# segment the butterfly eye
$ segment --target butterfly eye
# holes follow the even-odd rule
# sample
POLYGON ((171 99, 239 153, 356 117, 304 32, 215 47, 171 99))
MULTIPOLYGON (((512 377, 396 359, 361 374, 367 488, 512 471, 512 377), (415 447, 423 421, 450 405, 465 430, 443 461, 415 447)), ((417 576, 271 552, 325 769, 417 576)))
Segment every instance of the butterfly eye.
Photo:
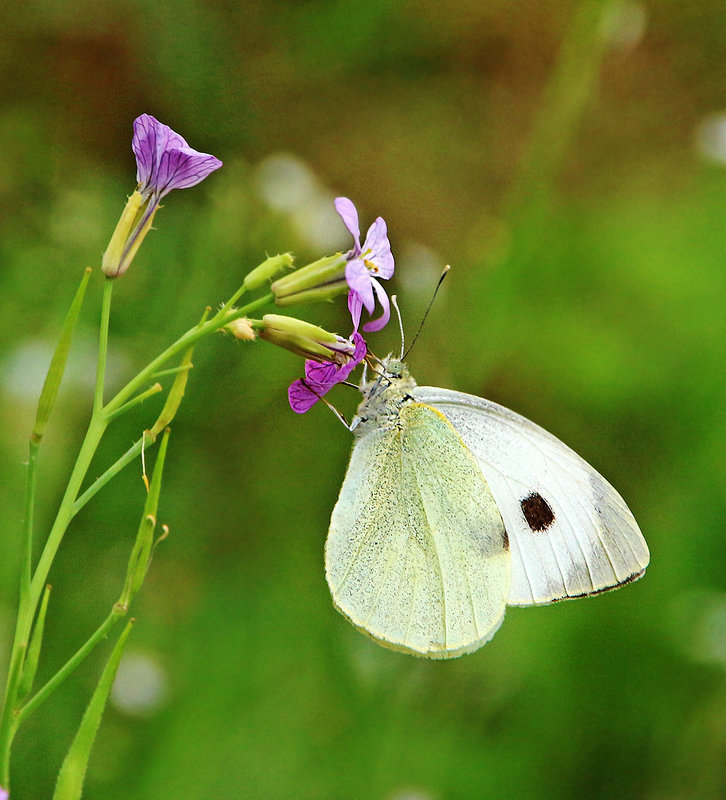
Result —
POLYGON ((555 520, 555 515, 547 501, 538 493, 532 492, 520 502, 521 508, 527 522, 531 530, 539 532, 546 530, 555 520))

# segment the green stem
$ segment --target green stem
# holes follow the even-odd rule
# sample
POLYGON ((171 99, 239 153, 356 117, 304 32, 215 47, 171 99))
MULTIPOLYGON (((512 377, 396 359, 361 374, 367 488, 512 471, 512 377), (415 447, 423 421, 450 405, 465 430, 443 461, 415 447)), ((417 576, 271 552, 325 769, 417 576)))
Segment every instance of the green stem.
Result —
POLYGON ((149 397, 159 393, 164 389, 159 383, 154 383, 150 388, 136 396, 124 404, 108 415, 108 421, 111 422, 128 411, 140 404, 149 397))
POLYGON ((50 568, 69 523, 73 516, 73 506, 91 461, 106 428, 107 422, 103 412, 93 411, 89 426, 53 525, 30 583, 30 590, 26 601, 21 603, 18 612, 2 714, 0 721, 0 786, 7 787, 11 743, 14 735, 13 712, 17 699, 17 690, 23 666, 23 655, 28 645, 33 620, 42 595, 50 568))
POLYGON ((27 641, 20 646, 14 647, 12 652, 2 719, 0 723, 0 742, 3 746, 0 755, 0 787, 7 789, 9 782, 10 748, 17 727, 14 723, 12 712, 12 706, 15 701, 20 680, 27 645, 27 641))
MULTIPOLYGON (((16 715, 17 693, 33 621, 54 559, 70 522, 79 509, 136 454, 135 445, 105 473, 79 499, 78 494, 101 439, 112 416, 118 413, 136 392, 141 390, 167 361, 196 343, 201 338, 222 328, 230 322, 272 302, 274 297, 271 293, 239 309, 224 308, 208 321, 205 317, 151 362, 104 407, 103 398, 113 280, 106 280, 103 292, 96 382, 91 420, 53 524, 34 573, 28 582, 31 567, 29 563, 29 532, 32 526, 32 513, 28 514, 35 487, 35 464, 31 467, 26 497, 22 573, 22 597, 17 617, 0 726, 0 787, 7 788, 9 781, 10 747, 19 722, 31 712, 16 715)), ((49 682, 24 708, 33 710, 58 684, 49 682)), ((81 654, 77 664, 85 658, 87 643, 69 664, 81 654)), ((61 681, 76 667, 61 670, 61 681)), ((104 636, 97 631, 89 642, 96 643, 95 636, 104 636)))
POLYGON ((20 607, 27 603, 29 598, 32 574, 32 557, 33 523, 35 496, 37 481, 37 464, 40 445, 40 441, 31 436, 29 443, 29 454, 26 477, 21 562, 20 601, 20 607))
POLYGON ((224 305, 222 309, 223 312, 228 312, 247 290, 247 287, 243 284, 232 296, 224 305))
POLYGON ((72 515, 74 516, 117 474, 137 457, 143 448, 148 448, 154 444, 155 438, 147 431, 143 437, 135 442, 121 457, 87 488, 81 496, 77 498, 72 508, 72 515))
POLYGON ((107 355, 108 335, 110 315, 110 309, 114 280, 107 278, 104 283, 102 302, 98 357, 93 410, 97 413, 102 407, 107 355))
POLYGON ((191 367, 191 365, 183 365, 177 367, 171 368, 154 373, 153 377, 156 378, 164 377, 177 374, 181 372, 189 370, 191 367))
POLYGON ((195 326, 185 333, 144 368, 112 398, 106 406, 106 411, 111 414, 118 409, 130 397, 152 378, 155 373, 168 361, 178 354, 193 345, 204 336, 221 329, 230 322, 246 315, 273 302, 274 297, 271 293, 254 301, 239 309, 230 310, 225 307, 209 320, 195 326))
POLYGON ((101 721, 117 672, 128 637, 135 621, 131 619, 127 624, 116 644, 104 668, 98 683, 84 714, 80 725, 61 767, 52 800, 81 800, 90 756, 101 721))
POLYGON ((75 501, 91 461, 106 428, 107 423, 105 417, 93 414, 91 421, 55 520, 33 576, 31 587, 31 605, 34 612, 43 590, 53 561, 69 523, 73 516, 73 509, 75 501))
POLYGON ((95 632, 87 641, 66 663, 15 715, 14 726, 19 727, 83 662, 99 643, 105 639, 117 622, 127 614, 127 608, 117 603, 104 621, 95 632))
POLYGON ((80 313, 91 270, 86 269, 64 322, 62 331, 48 370, 38 403, 35 422, 30 439, 28 468, 25 493, 21 551, 19 604, 0 721, 0 786, 8 788, 10 749, 15 730, 12 713, 17 700, 32 626, 40 596, 33 600, 32 563, 33 520, 38 454, 43 435, 55 402, 64 371, 73 332, 80 313))

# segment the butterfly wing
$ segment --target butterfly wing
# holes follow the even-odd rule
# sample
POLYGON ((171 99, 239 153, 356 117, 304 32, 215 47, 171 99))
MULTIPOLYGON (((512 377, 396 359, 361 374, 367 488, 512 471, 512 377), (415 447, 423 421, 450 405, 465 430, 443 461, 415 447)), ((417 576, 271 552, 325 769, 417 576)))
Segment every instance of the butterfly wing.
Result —
POLYGON ((434 387, 417 387, 413 394, 418 401, 432 405, 446 416, 478 461, 500 511, 509 537, 512 557, 512 572, 508 603, 514 605, 532 605, 602 592, 634 580, 642 575, 649 561, 649 551, 634 517, 617 491, 585 461, 555 437, 525 418, 499 405, 478 397, 434 387))
POLYGON ((374 427, 356 441, 341 492, 333 512, 326 547, 326 575, 336 607, 356 626, 391 649, 437 658, 451 658, 478 648, 493 636, 503 619, 509 583, 509 555, 503 522, 476 461, 449 422, 434 409, 418 404, 404 405, 395 427, 374 427))

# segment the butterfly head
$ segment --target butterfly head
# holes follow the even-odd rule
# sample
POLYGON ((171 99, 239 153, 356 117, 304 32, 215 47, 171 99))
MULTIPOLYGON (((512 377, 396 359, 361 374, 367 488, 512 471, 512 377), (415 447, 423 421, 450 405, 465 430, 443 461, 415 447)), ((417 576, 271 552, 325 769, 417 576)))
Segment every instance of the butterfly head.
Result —
POLYGON ((395 424, 401 407, 404 403, 413 401, 412 392, 416 384, 406 365, 402 360, 389 356, 374 367, 373 378, 361 387, 363 398, 351 427, 360 435, 372 427, 387 427, 395 424))

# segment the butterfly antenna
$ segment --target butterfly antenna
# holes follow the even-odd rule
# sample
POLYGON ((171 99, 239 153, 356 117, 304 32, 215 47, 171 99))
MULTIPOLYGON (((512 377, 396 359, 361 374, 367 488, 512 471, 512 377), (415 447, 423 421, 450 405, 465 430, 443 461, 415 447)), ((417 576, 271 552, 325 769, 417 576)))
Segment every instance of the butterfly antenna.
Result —
POLYGON ((402 318, 398 304, 396 295, 392 295, 391 300, 397 315, 399 326, 401 338, 401 345, 400 358, 402 361, 404 357, 405 343, 404 329, 403 327, 402 318))
POLYGON ((450 265, 446 265, 443 270, 433 293, 432 297, 420 323, 417 331, 411 343, 411 344, 402 356, 402 361, 408 355, 416 342, 421 332, 441 285, 451 268, 450 265))

